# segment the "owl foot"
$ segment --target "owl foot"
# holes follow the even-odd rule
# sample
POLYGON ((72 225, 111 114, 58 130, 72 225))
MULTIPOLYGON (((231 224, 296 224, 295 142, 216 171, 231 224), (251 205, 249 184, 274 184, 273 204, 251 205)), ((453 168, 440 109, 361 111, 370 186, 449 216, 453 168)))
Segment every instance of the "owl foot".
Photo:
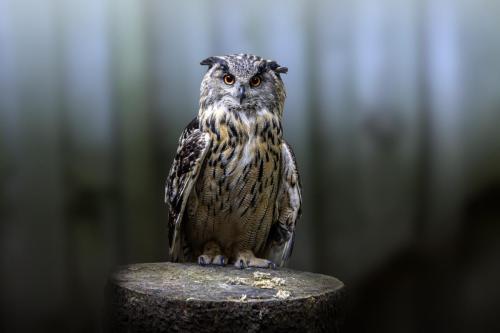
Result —
POLYGON ((222 255, 218 255, 214 257, 204 254, 205 255, 200 255, 198 258, 198 264, 202 266, 208 265, 212 264, 213 265, 225 266, 227 263, 227 259, 226 257, 222 255))
POLYGON ((236 267, 240 269, 249 267, 264 268, 268 268, 275 269, 276 265, 271 261, 266 259, 260 258, 255 257, 252 251, 248 250, 238 251, 234 265, 236 267))
POLYGON ((222 254, 220 247, 217 243, 213 242, 209 242, 205 244, 203 254, 198 257, 198 264, 202 266, 208 265, 212 264, 213 265, 217 265, 224 266, 228 263, 227 257, 222 254))

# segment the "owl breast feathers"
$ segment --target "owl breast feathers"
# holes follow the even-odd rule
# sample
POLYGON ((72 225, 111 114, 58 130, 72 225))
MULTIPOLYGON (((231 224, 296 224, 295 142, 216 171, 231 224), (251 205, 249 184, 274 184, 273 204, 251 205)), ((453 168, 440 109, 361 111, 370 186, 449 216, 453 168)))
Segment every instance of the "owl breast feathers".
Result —
POLYGON ((265 60, 255 55, 239 54, 207 58, 200 63, 209 67, 201 84, 200 108, 198 115, 184 130, 179 141, 178 149, 167 180, 165 198, 169 205, 169 233, 170 255, 172 261, 196 261, 200 264, 224 265, 231 263, 240 268, 249 267, 268 267, 283 266, 292 252, 295 234, 295 227, 301 211, 301 186, 293 152, 283 138, 281 121, 286 93, 280 74, 288 72, 286 68, 279 66, 275 61, 265 60))

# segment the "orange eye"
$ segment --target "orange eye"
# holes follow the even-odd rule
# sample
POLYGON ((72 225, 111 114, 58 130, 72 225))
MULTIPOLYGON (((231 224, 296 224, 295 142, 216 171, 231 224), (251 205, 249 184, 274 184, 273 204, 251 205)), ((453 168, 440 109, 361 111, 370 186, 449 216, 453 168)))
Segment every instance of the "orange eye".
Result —
POLYGON ((225 84, 229 85, 233 85, 235 82, 235 77, 233 75, 227 74, 225 75, 224 75, 223 79, 225 84))
POLYGON ((260 85, 261 83, 261 78, 259 76, 255 76, 250 79, 250 84, 252 87, 256 87, 260 85))

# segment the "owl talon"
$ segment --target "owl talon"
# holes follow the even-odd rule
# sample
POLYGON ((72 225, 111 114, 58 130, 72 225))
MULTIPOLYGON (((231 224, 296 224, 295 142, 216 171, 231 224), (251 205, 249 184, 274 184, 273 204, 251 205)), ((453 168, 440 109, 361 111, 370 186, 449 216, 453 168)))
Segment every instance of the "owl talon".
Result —
POLYGON ((212 262, 213 265, 217 265, 224 266, 227 264, 227 257, 226 257, 223 255, 216 255, 212 262))
POLYGON ((249 267, 263 268, 276 269, 275 263, 267 259, 259 258, 255 257, 252 251, 248 250, 242 250, 237 253, 235 264, 236 267, 241 269, 249 267))
POLYGON ((202 266, 204 266, 208 265, 212 262, 212 258, 207 255, 200 255, 198 258, 198 264, 202 266))
POLYGON ((201 266, 210 265, 210 264, 214 265, 225 266, 228 261, 227 257, 223 255, 220 247, 215 241, 210 241, 205 244, 203 250, 203 254, 198 257, 198 262, 201 266))
POLYGON ((200 256, 198 259, 198 264, 202 266, 205 266, 205 262, 203 257, 200 256))
POLYGON ((220 262, 221 266, 225 266, 227 263, 227 258, 225 256, 221 256, 220 262))

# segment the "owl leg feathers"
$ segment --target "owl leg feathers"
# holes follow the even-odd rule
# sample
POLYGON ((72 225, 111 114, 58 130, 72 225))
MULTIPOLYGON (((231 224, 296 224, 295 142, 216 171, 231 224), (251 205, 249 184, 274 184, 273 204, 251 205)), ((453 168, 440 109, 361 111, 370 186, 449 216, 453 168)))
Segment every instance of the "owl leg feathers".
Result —
POLYGON ((240 250, 236 252, 234 266, 241 269, 249 267, 266 268, 271 268, 273 269, 277 267, 272 261, 265 259, 255 257, 254 253, 250 250, 240 250))
POLYGON ((216 265, 224 266, 228 263, 227 257, 223 255, 220 247, 215 241, 210 241, 205 244, 203 251, 203 254, 198 257, 198 264, 202 265, 202 266, 211 264, 216 265))

